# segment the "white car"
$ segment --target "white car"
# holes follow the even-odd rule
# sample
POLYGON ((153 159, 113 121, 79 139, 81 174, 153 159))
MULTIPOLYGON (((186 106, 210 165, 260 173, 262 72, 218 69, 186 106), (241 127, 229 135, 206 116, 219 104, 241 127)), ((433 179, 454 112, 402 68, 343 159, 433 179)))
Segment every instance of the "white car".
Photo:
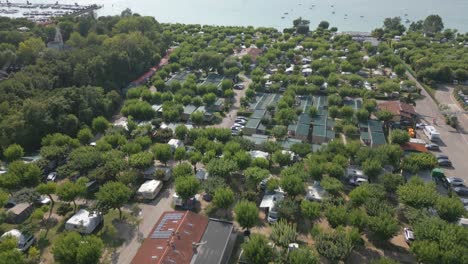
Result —
POLYGON ((247 123, 248 118, 240 116, 239 116, 234 120, 237 121, 246 121, 247 123))
POLYGON ((278 221, 278 212, 273 210, 272 208, 271 212, 270 210, 268 214, 267 221, 270 223, 274 223, 278 221))
POLYGON ((409 243, 410 243, 415 240, 414 233, 412 230, 408 228, 404 228, 404 237, 406 242, 409 243))
POLYGON ((463 186, 465 181, 463 179, 455 177, 447 177, 447 180, 450 185, 455 186, 463 186))
POLYGON ((242 120, 237 120, 236 119, 235 124, 245 125, 247 122, 248 121, 242 120))
POLYGON ((46 180, 48 182, 55 182, 57 178, 57 172, 52 172, 48 174, 46 180))
POLYGON ((241 129, 245 127, 244 125, 238 124, 235 123, 231 128, 231 129, 236 128, 237 129, 241 129))
POLYGON ((349 181, 350 184, 355 186, 359 186, 363 184, 368 183, 368 179, 361 177, 352 177, 349 181))
POLYGON ((417 123, 416 126, 417 129, 422 129, 428 124, 422 123, 417 123))

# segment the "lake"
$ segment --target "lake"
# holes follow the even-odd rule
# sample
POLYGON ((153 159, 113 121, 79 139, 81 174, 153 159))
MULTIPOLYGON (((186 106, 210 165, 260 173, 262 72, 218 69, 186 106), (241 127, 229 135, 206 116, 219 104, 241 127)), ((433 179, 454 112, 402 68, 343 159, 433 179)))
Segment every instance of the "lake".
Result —
MULTIPOLYGON (((97 14, 102 15, 116 15, 126 8, 130 8, 133 12, 143 15, 155 16, 159 22, 174 22, 219 25, 246 25, 273 27, 281 29, 290 26, 295 18, 302 17, 311 21, 312 28, 316 26, 321 20, 328 20, 332 26, 336 26, 341 31, 351 30, 360 31, 369 31, 382 25, 383 19, 387 17, 400 16, 404 22, 408 20, 413 21, 422 19, 431 14, 439 14, 443 19, 446 28, 455 28, 462 32, 468 32, 468 0, 386 0, 307 0, 174 0, 63 0, 58 3, 74 3, 85 4, 96 3, 104 6, 97 14)), ((54 3, 56 0, 29 0, 33 3, 54 3)), ((18 0, 11 0, 11 2, 26 2, 18 0)))

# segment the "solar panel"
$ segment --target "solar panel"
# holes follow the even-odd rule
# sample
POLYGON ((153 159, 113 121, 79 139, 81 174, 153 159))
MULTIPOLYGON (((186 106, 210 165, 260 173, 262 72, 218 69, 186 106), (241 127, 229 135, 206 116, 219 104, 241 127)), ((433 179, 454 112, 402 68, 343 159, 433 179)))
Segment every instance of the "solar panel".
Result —
POLYGON ((160 222, 150 237, 154 239, 165 239, 170 238, 173 232, 173 230, 167 230, 163 231, 162 229, 163 229, 167 221, 170 221, 179 220, 183 217, 184 213, 169 213, 164 215, 160 222))

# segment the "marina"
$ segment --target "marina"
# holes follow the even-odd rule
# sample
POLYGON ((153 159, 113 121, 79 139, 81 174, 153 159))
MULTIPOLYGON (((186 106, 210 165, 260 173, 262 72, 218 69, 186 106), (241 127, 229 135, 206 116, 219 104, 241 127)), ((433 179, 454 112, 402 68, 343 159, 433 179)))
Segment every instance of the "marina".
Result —
POLYGON ((70 4, 60 4, 58 1, 54 3, 48 3, 34 4, 28 1, 25 3, 15 3, 7 1, 0 1, 0 16, 5 16, 11 15, 15 17, 21 18, 25 18, 31 21, 36 22, 46 22, 50 20, 55 17, 65 16, 67 15, 76 16, 99 9, 102 7, 96 4, 86 5, 79 5, 78 3, 70 4))

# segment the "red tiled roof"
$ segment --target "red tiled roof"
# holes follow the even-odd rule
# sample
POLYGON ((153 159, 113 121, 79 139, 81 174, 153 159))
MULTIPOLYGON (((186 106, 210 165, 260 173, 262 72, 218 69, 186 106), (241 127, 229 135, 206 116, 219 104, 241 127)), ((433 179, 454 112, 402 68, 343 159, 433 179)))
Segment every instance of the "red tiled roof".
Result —
POLYGON ((137 253, 131 263, 134 264, 189 264, 194 254, 192 242, 199 243, 203 235, 208 224, 208 218, 189 211, 184 212, 176 211, 164 212, 152 230, 148 238, 144 240, 137 253))
POLYGON ((404 144, 400 147, 405 151, 409 151, 418 152, 427 153, 428 151, 426 147, 422 144, 415 143, 409 142, 404 144))
POLYGON ((394 114, 395 115, 400 115, 408 117, 412 117, 412 116, 416 115, 416 113, 413 106, 399 101, 388 101, 379 104, 379 109, 388 111, 394 114))

